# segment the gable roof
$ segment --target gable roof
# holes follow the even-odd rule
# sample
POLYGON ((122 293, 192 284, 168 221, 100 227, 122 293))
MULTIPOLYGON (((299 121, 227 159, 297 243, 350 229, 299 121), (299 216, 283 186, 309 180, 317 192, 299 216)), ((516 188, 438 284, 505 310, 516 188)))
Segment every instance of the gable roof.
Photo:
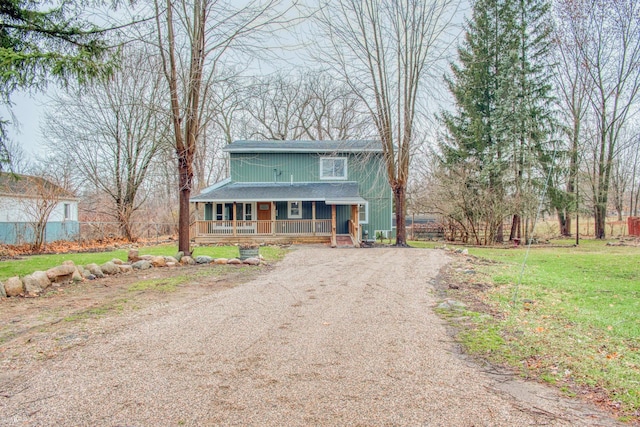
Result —
POLYGON ((42 193, 47 193, 64 200, 77 200, 75 196, 70 192, 59 186, 41 177, 4 172, 0 172, 0 195, 14 197, 28 197, 37 198, 42 197, 42 193))
POLYGON ((191 202, 243 202, 288 201, 292 200, 307 201, 324 201, 328 204, 358 204, 367 202, 359 195, 358 182, 338 182, 288 183, 231 183, 227 181, 223 185, 207 188, 200 194, 190 199, 191 202))
POLYGON ((380 142, 376 140, 322 140, 318 141, 310 140, 267 140, 263 141, 251 140, 237 140, 226 146, 223 150, 230 153, 272 153, 289 152, 312 153, 343 153, 366 152, 382 152, 382 146, 380 142))

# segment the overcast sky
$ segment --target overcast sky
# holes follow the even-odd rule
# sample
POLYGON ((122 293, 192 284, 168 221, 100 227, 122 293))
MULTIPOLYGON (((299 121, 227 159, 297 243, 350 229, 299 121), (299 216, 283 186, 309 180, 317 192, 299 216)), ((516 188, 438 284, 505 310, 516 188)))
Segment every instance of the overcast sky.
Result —
MULTIPOLYGON (((30 94, 25 92, 15 92, 12 96, 13 105, 12 110, 17 123, 11 127, 9 137, 20 145, 25 152, 26 157, 32 159, 36 156, 44 154, 44 145, 46 141, 46 135, 42 135, 42 127, 47 109, 47 103, 50 97, 56 90, 60 90, 55 84, 51 84, 46 92, 30 94)), ((294 49, 286 53, 287 48, 280 46, 278 50, 282 50, 284 54, 280 66, 286 68, 294 67, 296 62, 300 61, 305 55, 300 50, 294 49)), ((453 24, 459 26, 462 21, 462 17, 468 4, 466 0, 460 0, 460 8, 453 24)), ((268 71, 260 67, 254 71, 258 74, 273 72, 278 68, 278 64, 272 63, 266 67, 268 71)), ((3 112, 0 116, 7 118, 8 114, 3 112)), ((267 49, 274 49, 276 46, 266 46, 267 49)))

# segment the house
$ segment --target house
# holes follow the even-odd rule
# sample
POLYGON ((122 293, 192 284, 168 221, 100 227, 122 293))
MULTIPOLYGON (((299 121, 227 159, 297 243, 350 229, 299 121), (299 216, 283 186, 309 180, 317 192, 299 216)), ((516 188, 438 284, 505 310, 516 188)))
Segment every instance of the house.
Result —
POLYGON ((229 155, 230 177, 206 189, 191 199, 196 217, 195 225, 192 229, 192 237, 196 243, 240 242, 245 241, 274 242, 329 242, 334 246, 341 242, 358 246, 362 240, 374 240, 377 233, 388 233, 392 228, 392 194, 386 176, 381 143, 374 141, 235 141, 224 148, 229 155))
POLYGON ((11 244, 34 243, 35 234, 39 228, 43 231, 43 241, 48 242, 58 240, 67 240, 77 236, 79 232, 78 213, 78 199, 71 193, 43 178, 39 177, 0 172, 0 243, 11 244))

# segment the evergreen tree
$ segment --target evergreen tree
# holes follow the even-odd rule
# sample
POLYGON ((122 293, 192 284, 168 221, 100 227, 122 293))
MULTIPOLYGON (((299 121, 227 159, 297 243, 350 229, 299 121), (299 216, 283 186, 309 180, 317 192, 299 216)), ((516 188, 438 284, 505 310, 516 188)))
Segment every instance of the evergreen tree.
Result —
POLYGON ((538 188, 544 184, 545 178, 551 169, 552 154, 551 135, 555 124, 552 107, 553 101, 550 82, 552 78, 551 71, 548 61, 551 45, 550 6, 546 0, 515 0, 512 4, 514 29, 516 33, 517 48, 511 74, 513 84, 502 105, 509 105, 512 112, 507 132, 511 136, 513 145, 512 150, 514 206, 510 236, 510 240, 521 237, 522 219, 523 215, 533 215, 537 206, 538 188))
MULTIPOLYGON (((112 64, 106 60, 104 55, 108 48, 104 40, 104 30, 76 17, 79 11, 77 2, 61 0, 56 8, 44 9, 42 2, 30 0, 0 0, 0 102, 9 106, 11 94, 18 89, 41 90, 51 78, 63 81, 72 78, 82 81, 86 79, 108 74, 112 68, 112 64)), ((0 120, 0 169, 7 155, 5 145, 7 120, 0 120)))
POLYGON ((545 0, 477 0, 473 5, 472 19, 468 21, 465 40, 458 50, 459 62, 451 65, 452 76, 446 80, 457 106, 454 113, 443 112, 441 117, 447 133, 441 144, 443 166, 451 171, 458 170, 460 164, 466 165, 465 177, 467 189, 484 202, 484 210, 474 209, 468 221, 481 221, 487 224, 487 242, 503 241, 502 224, 506 215, 513 215, 511 239, 518 237, 523 213, 534 211, 536 188, 549 165, 549 141, 553 124, 548 69, 546 59, 550 44, 549 7, 545 0))
POLYGON ((511 81, 509 73, 513 63, 512 53, 515 49, 511 12, 508 0, 479 0, 474 3, 472 19, 468 22, 464 43, 458 48, 459 64, 451 64, 452 77, 446 80, 456 104, 456 111, 452 113, 444 112, 441 117, 448 133, 441 145, 444 166, 452 171, 459 170, 459 165, 464 165, 465 187, 474 195, 474 200, 484 200, 487 205, 486 210, 469 209, 467 217, 470 222, 484 221, 489 223, 485 242, 490 243, 501 239, 500 228, 507 202, 505 195, 504 179, 508 166, 506 154, 508 141, 505 137, 505 109, 502 103, 505 94, 509 93, 511 81))

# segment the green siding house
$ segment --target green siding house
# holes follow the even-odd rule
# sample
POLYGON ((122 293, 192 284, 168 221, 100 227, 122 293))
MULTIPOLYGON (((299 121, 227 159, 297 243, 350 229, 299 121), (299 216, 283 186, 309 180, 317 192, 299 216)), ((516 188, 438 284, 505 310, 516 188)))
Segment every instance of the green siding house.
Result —
POLYGON ((330 242, 335 246, 338 240, 358 246, 362 240, 374 240, 378 231, 389 232, 392 228, 392 194, 386 178, 381 144, 375 141, 235 141, 224 149, 229 153, 230 177, 206 189, 190 199, 195 209, 196 221, 191 236, 197 243, 240 242, 246 241, 267 242, 287 241, 330 242))

